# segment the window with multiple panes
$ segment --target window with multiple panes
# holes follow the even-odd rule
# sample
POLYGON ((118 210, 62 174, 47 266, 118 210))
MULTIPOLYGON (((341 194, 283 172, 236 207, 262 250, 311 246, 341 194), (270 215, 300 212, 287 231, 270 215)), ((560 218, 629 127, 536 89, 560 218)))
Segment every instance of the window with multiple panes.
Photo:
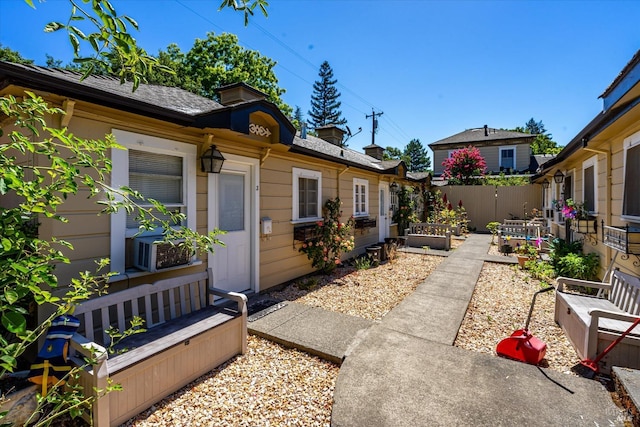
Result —
POLYGON ((499 154, 500 152, 500 162, 499 167, 500 165, 501 170, 508 170, 510 169, 515 170, 516 168, 515 147, 500 147, 499 154))
POLYGON ((311 221, 320 219, 321 215, 321 191, 322 187, 321 180, 321 172, 297 168, 293 168, 293 210, 292 217, 293 221, 303 221, 307 220, 311 221))
POLYGON ((586 210, 591 213, 597 213, 597 185, 596 180, 597 174, 596 169, 597 165, 596 161, 596 157, 593 157, 583 163, 583 200, 586 210))
POLYGON ((625 157, 624 170, 624 187, 622 211, 622 218, 636 222, 640 222, 640 132, 639 132, 624 140, 625 157))
POLYGON ((368 181, 363 179, 354 178, 353 182, 354 186, 353 198, 354 202, 354 216, 364 216, 368 215, 368 207, 369 203, 368 196, 368 181))
POLYGON ((397 213, 398 207, 398 193, 396 192, 390 192, 390 209, 392 217, 397 213))

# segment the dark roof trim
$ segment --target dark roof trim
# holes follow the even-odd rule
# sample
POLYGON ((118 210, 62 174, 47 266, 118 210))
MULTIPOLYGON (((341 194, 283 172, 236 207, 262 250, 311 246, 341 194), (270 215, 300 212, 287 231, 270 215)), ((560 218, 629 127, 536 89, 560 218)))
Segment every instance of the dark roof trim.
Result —
POLYGON ((599 97, 600 98, 604 98, 611 94, 618 85, 627 75, 632 70, 634 66, 640 63, 640 50, 638 50, 631 59, 616 77, 613 82, 609 85, 599 97))
POLYGON ((397 175, 397 166, 389 169, 385 169, 385 170, 373 167, 338 157, 308 148, 297 145, 292 145, 289 151, 293 153, 308 155, 317 158, 322 159, 347 166, 353 167, 381 174, 397 175))
POLYGON ((276 121, 280 128, 280 142, 286 145, 292 145, 296 130, 294 126, 278 108, 272 103, 268 101, 260 99, 232 105, 224 107, 213 112, 204 113, 197 116, 193 126, 200 128, 221 128, 228 129, 245 134, 249 134, 249 117, 252 113, 261 111, 270 114, 276 121))
POLYGON ((555 158, 543 163, 541 172, 534 177, 534 179, 540 176, 545 172, 549 170, 559 163, 563 161, 576 152, 584 147, 584 144, 607 128, 629 111, 640 104, 640 97, 637 97, 623 105, 602 113, 597 116, 568 143, 565 147, 555 158))
POLYGON ((190 115, 159 107, 148 103, 135 100, 113 93, 104 91, 74 82, 58 78, 53 74, 49 75, 39 72, 28 73, 23 68, 14 64, 0 61, 0 88, 12 85, 24 87, 29 89, 38 90, 97 104, 124 111, 171 122, 182 125, 189 125, 194 121, 190 115))

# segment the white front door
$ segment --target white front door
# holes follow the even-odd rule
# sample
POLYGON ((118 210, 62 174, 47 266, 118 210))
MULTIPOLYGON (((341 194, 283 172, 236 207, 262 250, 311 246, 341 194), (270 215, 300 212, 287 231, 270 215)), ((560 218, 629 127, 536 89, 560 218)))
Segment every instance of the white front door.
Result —
POLYGON ((383 242, 385 238, 389 237, 389 227, 390 223, 389 210, 389 204, 390 200, 389 195, 389 185, 385 182, 381 182, 379 185, 379 222, 378 226, 379 232, 379 242, 383 242))
POLYGON ((251 192, 252 186, 251 165, 226 160, 220 174, 209 174, 209 231, 216 227, 226 232, 218 238, 225 243, 225 247, 217 246, 214 253, 209 255, 209 265, 213 267, 214 277, 214 287, 230 291, 241 292, 253 289, 252 271, 254 260, 252 246, 252 201, 251 192))

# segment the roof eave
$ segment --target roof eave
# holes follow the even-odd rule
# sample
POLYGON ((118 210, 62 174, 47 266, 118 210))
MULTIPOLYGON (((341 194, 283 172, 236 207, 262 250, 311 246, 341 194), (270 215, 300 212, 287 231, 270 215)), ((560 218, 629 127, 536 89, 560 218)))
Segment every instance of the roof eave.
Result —
POLYGON ((0 69, 0 78, 4 87, 11 85, 46 92, 108 107, 152 118, 168 121, 182 125, 191 125, 194 120, 191 115, 178 112, 136 100, 116 94, 110 93, 83 85, 44 74, 26 73, 22 70, 13 69, 10 64, 5 63, 0 69))

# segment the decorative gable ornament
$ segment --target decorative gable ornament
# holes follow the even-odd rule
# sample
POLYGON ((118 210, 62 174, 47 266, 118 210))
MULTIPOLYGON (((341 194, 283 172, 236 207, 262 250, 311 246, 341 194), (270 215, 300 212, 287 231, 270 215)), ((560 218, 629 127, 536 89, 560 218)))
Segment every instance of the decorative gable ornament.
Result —
POLYGON ((272 132, 267 127, 253 123, 249 123, 249 132, 252 134, 262 137, 268 138, 270 137, 272 132))

